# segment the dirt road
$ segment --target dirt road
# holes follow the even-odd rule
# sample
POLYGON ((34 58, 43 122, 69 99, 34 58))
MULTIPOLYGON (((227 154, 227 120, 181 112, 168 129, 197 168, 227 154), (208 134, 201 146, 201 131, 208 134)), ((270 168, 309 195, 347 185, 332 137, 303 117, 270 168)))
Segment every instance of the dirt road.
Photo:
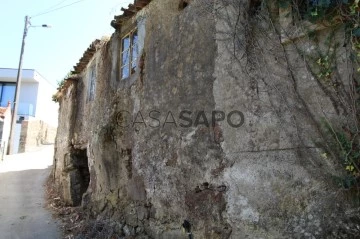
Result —
POLYGON ((6 156, 3 162, 0 162, 0 239, 57 239, 61 238, 61 233, 56 221, 52 218, 51 213, 44 208, 45 203, 44 196, 44 183, 51 169, 53 154, 53 145, 42 147, 40 150, 32 152, 6 156))

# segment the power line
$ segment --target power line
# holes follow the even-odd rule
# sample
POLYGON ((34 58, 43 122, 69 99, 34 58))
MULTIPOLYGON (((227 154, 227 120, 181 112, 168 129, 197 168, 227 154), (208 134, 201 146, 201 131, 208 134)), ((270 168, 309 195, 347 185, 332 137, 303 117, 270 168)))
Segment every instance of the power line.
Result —
POLYGON ((39 13, 33 15, 36 15, 44 12, 49 11, 55 8, 56 7, 57 7, 67 1, 69 0, 63 0, 58 3, 50 7, 45 9, 45 10, 39 12, 39 13))
MULTIPOLYGON (((40 13, 30 17, 31 18, 33 18, 43 15, 53 12, 54 12, 61 9, 68 7, 81 2, 86 1, 87 0, 81 0, 74 2, 70 4, 50 10, 40 13)), ((58 5, 62 4, 60 3, 61 4, 56 4, 58 5)), ((67 0, 63 1, 64 2, 67 0)))
POLYGON ((67 1, 69 0, 63 0, 58 3, 44 10, 39 12, 39 13, 33 15, 37 15, 47 11, 49 11, 55 8, 56 7, 57 7, 67 1))

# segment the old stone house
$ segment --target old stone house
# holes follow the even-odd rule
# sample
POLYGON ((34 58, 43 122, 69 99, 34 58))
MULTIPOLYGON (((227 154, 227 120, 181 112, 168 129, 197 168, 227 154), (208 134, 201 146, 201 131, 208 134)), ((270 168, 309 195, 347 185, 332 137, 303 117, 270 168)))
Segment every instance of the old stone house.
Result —
POLYGON ((116 29, 111 38, 93 41, 57 95, 60 104, 59 125, 56 142, 54 177, 65 201, 71 205, 81 205, 96 215, 118 222, 123 233, 141 238, 185 238, 181 231, 183 220, 189 220, 194 238, 346 238, 356 234, 357 226, 354 184, 358 178, 356 155, 358 137, 351 131, 357 124, 358 107, 352 103, 359 97, 353 86, 357 80, 356 65, 349 55, 353 49, 341 24, 332 21, 328 24, 308 22, 301 13, 298 19, 288 6, 280 7, 274 2, 245 1, 163 0, 136 0, 110 24, 116 29), (354 139, 345 160, 341 151, 340 135, 354 139), (347 184, 342 179, 351 177, 355 180, 347 184))

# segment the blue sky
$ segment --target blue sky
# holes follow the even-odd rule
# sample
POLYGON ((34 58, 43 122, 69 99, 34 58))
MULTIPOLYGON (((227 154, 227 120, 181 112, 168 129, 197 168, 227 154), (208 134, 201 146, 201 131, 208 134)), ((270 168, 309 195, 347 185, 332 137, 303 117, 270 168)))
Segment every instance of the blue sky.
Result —
MULTIPOLYGON (((23 64, 23 69, 35 69, 47 79, 55 84, 62 79, 72 68, 76 64, 92 41, 103 36, 112 34, 115 30, 109 25, 114 16, 122 13, 121 7, 125 7, 134 0, 107 0, 103 1, 95 0, 83 0, 83 1, 48 14, 32 18, 31 25, 38 25, 47 24, 52 26, 52 28, 30 28, 26 39, 26 43, 23 64)), ((61 3, 56 8, 76 2, 76 0, 0 0, 0 68, 17 68, 19 60, 21 44, 24 26, 24 19, 26 15, 32 16, 45 11, 51 7, 61 3)))

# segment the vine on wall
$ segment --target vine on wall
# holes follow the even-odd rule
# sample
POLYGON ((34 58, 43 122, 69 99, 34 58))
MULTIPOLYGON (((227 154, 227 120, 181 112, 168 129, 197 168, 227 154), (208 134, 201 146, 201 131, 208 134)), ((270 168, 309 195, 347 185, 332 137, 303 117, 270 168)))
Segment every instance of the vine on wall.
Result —
MULTIPOLYGON (((274 74, 267 66, 272 63, 266 61, 266 55, 270 53, 276 54, 275 58, 287 65, 288 77, 293 82, 295 96, 311 118, 312 116, 310 109, 298 88, 301 81, 295 73, 296 66, 292 65, 285 44, 291 44, 297 51, 299 58, 304 59, 305 66, 321 88, 330 99, 341 120, 335 123, 343 123, 343 125, 333 125, 329 119, 312 119, 325 143, 325 151, 331 151, 331 157, 336 159, 338 163, 342 165, 342 177, 338 180, 341 187, 348 189, 355 189, 356 197, 360 204, 360 123, 359 119, 360 99, 360 15, 359 0, 252 0, 248 1, 232 0, 199 0, 199 5, 203 11, 212 12, 223 29, 219 29, 216 33, 218 41, 227 42, 229 52, 240 67, 241 72, 247 75, 251 85, 256 91, 256 85, 260 81, 280 96, 279 100, 284 102, 283 109, 291 111, 291 106, 286 105, 286 99, 283 99, 284 92, 270 80, 263 79, 262 74, 269 78, 274 74), (297 28, 301 33, 306 33, 299 36, 284 36, 288 41, 284 44, 283 37, 287 29, 283 29, 281 17, 286 17, 285 22, 289 23, 292 31, 297 28), (297 41, 300 37, 304 37, 318 47, 309 53, 302 50, 297 41), (345 69, 339 69, 338 51, 345 49, 351 62, 345 69), (282 44, 282 52, 268 50, 272 48, 277 49, 278 45, 271 45, 273 38, 268 36, 275 33, 282 44), (346 46, 339 45, 335 38, 339 32, 344 32, 346 46), (318 32, 325 29, 330 33, 325 41, 320 41, 319 36, 324 37, 324 32, 318 32), (345 70, 349 74, 343 74, 338 73, 345 70), (348 75, 350 79, 343 79, 348 75)), ((298 141, 301 145, 304 140, 297 131, 298 141)), ((294 125, 302 124, 293 116, 294 125)), ((280 110, 275 107, 273 111, 280 114, 280 110)), ((295 128, 299 132, 299 127, 295 128)), ((203 13, 199 10, 199 14, 203 13)))
MULTIPOLYGON (((345 91, 342 104, 350 119, 346 124, 336 128, 325 117, 322 121, 326 130, 326 135, 333 139, 333 151, 346 172, 343 177, 338 178, 339 185, 346 189, 350 189, 355 192, 357 202, 360 203, 360 130, 359 112, 360 106, 360 83, 359 79, 360 67, 360 15, 359 0, 304 0, 300 1, 278 0, 279 9, 292 7, 292 17, 297 19, 294 23, 301 26, 302 21, 307 21, 313 24, 324 25, 332 32, 325 41, 326 51, 319 46, 315 49, 317 54, 307 55, 303 52, 298 51, 304 58, 311 73, 316 80, 325 87, 330 88, 334 94, 340 95, 340 87, 346 88, 340 83, 347 79, 338 79, 342 77, 338 70, 336 53, 339 46, 334 40, 335 32, 342 27, 345 31, 346 41, 351 44, 349 55, 352 65, 348 67, 347 71, 351 72, 349 81, 351 90, 345 91)), ((309 29, 307 34, 310 40, 318 44, 317 33, 309 29)))

